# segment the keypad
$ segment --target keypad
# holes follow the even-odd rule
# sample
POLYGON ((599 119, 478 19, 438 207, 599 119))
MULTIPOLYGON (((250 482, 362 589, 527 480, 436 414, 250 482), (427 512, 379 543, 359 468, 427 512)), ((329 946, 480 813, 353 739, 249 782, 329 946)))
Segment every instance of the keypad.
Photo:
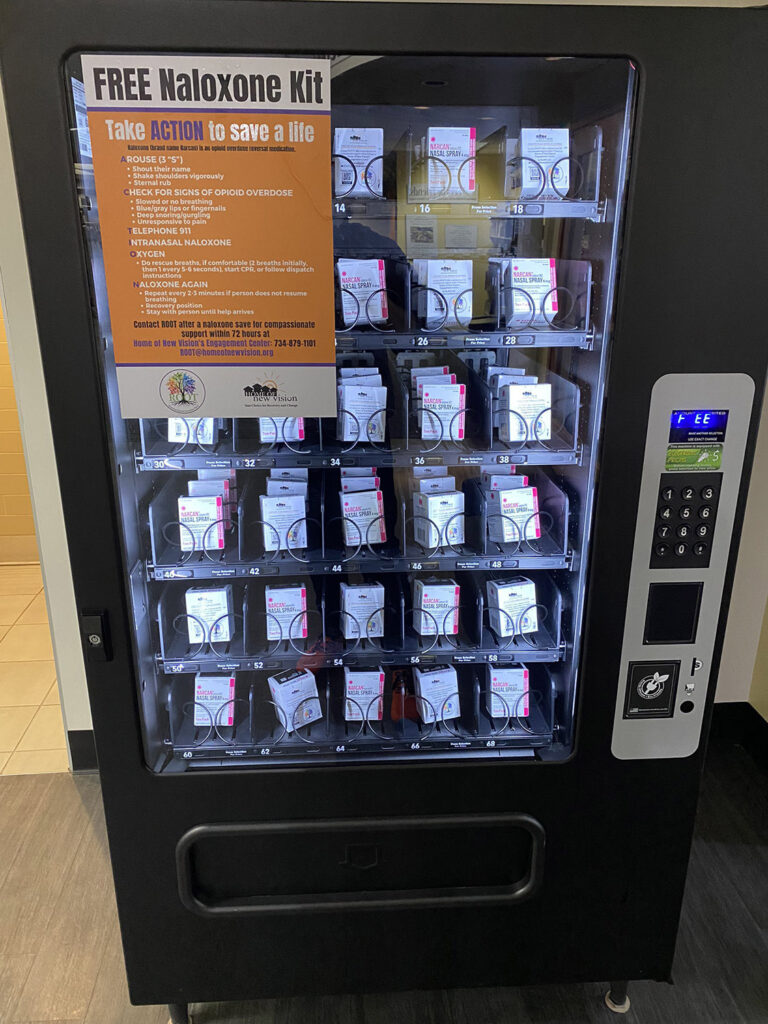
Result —
POLYGON ((650 560, 650 568, 696 568, 709 566, 722 478, 722 474, 706 473, 706 478, 700 473, 668 473, 661 476, 659 487, 650 560))

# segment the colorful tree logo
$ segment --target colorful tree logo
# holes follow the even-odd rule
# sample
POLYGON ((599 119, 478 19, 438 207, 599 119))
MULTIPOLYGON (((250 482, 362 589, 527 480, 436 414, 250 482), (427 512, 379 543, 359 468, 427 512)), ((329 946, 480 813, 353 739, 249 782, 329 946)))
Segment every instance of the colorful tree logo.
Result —
POLYGON ((169 395, 169 399, 174 405, 189 404, 197 404, 197 400, 195 396, 196 386, 196 380, 189 374, 183 371, 177 371, 170 376, 166 383, 169 395))
POLYGON ((195 409, 201 405, 205 397, 205 389, 199 377, 187 370, 177 369, 164 375, 161 385, 161 396, 165 405, 172 410, 195 409))

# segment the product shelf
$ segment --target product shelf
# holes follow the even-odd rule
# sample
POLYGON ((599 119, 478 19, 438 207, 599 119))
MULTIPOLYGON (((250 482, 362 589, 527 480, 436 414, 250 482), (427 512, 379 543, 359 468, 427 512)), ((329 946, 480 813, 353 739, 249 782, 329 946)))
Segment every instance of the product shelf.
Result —
POLYGON ((285 713, 275 708, 266 682, 267 672, 238 673, 235 697, 216 712, 198 715, 203 724, 195 725, 194 676, 183 674, 170 681, 165 703, 168 718, 166 744, 176 759, 201 763, 254 760, 260 765, 285 765, 343 757, 348 761, 416 754, 425 757, 447 751, 463 751, 474 756, 536 749, 552 742, 554 722, 555 683, 546 666, 515 663, 515 667, 529 667, 528 714, 517 701, 514 708, 501 701, 503 717, 491 718, 488 709, 488 687, 483 673, 474 668, 457 669, 457 694, 461 710, 459 718, 446 720, 439 709, 430 714, 427 702, 421 702, 428 717, 437 719, 429 723, 403 716, 404 709, 418 716, 419 698, 396 696, 393 691, 394 674, 387 669, 380 717, 376 698, 367 709, 360 708, 358 721, 345 721, 343 672, 337 668, 317 671, 316 679, 322 718, 304 727, 287 731, 285 713), (232 715, 233 726, 220 725, 232 715))
POLYGON ((263 541, 271 528, 260 519, 259 497, 265 490, 265 473, 250 472, 243 493, 227 520, 222 522, 225 538, 224 550, 196 550, 192 531, 186 530, 192 550, 182 551, 180 541, 186 529, 178 521, 177 503, 187 481, 172 477, 150 500, 146 511, 152 559, 147 562, 147 578, 163 581, 204 579, 296 577, 304 574, 325 575, 443 570, 450 571, 506 569, 568 569, 573 561, 568 545, 569 500, 566 492, 544 471, 528 478, 538 492, 540 537, 535 538, 512 522, 512 540, 504 544, 491 539, 491 517, 477 475, 462 481, 466 511, 456 516, 463 526, 464 542, 448 543, 443 536, 431 549, 417 542, 414 533, 416 522, 405 497, 396 500, 391 471, 381 469, 387 543, 374 546, 361 535, 357 544, 345 546, 342 531, 343 518, 332 510, 338 505, 341 480, 334 469, 320 473, 313 469, 308 481, 308 499, 305 523, 308 547, 267 551, 263 541))
POLYGON ((161 673, 252 671, 268 668, 274 671, 298 667, 317 668, 343 666, 462 664, 503 664, 510 661, 555 662, 565 655, 561 631, 562 595, 546 573, 536 574, 538 628, 536 632, 504 637, 491 630, 483 577, 468 573, 460 575, 461 597, 458 634, 448 636, 445 623, 436 623, 430 636, 416 633, 416 615, 402 578, 392 574, 381 579, 385 589, 383 637, 367 637, 364 623, 357 638, 345 639, 337 579, 318 578, 308 593, 305 636, 297 636, 299 625, 289 630, 289 637, 268 639, 263 585, 255 581, 232 580, 233 610, 219 619, 230 639, 212 641, 209 629, 201 642, 189 641, 190 616, 186 613, 183 582, 173 581, 161 586, 156 612, 159 635, 157 666, 161 673))

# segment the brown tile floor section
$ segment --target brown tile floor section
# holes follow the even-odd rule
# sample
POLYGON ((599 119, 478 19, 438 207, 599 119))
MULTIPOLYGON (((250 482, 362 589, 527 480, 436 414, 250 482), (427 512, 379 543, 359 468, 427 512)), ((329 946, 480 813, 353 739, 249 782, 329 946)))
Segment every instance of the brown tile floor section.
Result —
MULTIPOLYGON (((167 1024, 167 1010, 162 1006, 132 1007, 128 1002, 97 777, 58 775, 0 778, 0 1024, 167 1024)), ((625 1020, 634 1024, 768 1024, 768 931, 764 912, 768 904, 768 782, 740 747, 722 742, 710 745, 674 969, 674 986, 639 981, 630 987, 632 1007, 625 1020)), ((193 1005, 194 1024, 405 1024, 609 1024, 622 1018, 611 1015, 603 1005, 604 984, 397 993, 193 1005)))
POLYGON ((65 734, 62 720, 40 566, 18 566, 0 565, 0 775, 18 775, 62 772, 68 769, 65 734))

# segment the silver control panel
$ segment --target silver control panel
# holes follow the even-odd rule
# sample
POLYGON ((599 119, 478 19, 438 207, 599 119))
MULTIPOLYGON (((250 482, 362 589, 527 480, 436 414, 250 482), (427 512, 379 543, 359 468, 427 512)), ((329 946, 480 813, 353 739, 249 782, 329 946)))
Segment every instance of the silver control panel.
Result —
POLYGON ((754 392, 754 381, 745 374, 669 374, 657 380, 652 393, 623 639, 611 751, 619 759, 686 757, 696 751, 700 741, 703 714, 710 672, 754 392))

